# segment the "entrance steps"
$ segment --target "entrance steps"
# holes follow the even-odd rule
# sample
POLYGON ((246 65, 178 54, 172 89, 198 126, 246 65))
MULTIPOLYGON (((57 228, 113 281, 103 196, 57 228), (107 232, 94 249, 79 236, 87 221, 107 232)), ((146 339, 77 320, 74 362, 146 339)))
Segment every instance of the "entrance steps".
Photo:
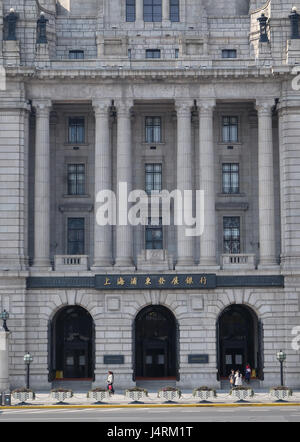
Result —
POLYGON ((176 380, 160 379, 156 380, 136 380, 136 386, 142 388, 143 388, 150 392, 157 392, 160 388, 167 387, 176 387, 176 380))
POLYGON ((92 381, 90 380, 81 379, 73 380, 67 380, 62 379, 64 380, 56 380, 52 382, 52 389, 62 388, 63 389, 69 389, 76 393, 76 392, 80 392, 80 393, 89 391, 91 389, 92 385, 92 381))
MULTIPOLYGON (((259 390, 261 387, 261 381, 258 379, 251 379, 250 383, 248 385, 243 379, 243 386, 248 386, 252 388, 254 389, 252 390, 259 390)), ((221 390, 230 390, 231 387, 230 384, 229 380, 221 380, 221 390)))

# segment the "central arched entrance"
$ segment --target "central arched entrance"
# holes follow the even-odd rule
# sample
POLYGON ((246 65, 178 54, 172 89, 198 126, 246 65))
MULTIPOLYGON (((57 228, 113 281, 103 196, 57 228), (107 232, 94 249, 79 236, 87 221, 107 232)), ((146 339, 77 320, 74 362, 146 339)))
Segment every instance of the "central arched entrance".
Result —
POLYGON ((54 317, 50 324, 50 364, 49 371, 51 380, 58 379, 93 379, 94 375, 94 323, 92 318, 88 311, 79 306, 69 306, 61 309, 54 317))
POLYGON ((217 322, 218 348, 218 368, 219 378, 226 378, 229 376, 231 369, 237 370, 238 368, 244 375, 246 364, 249 363, 251 368, 255 370, 257 377, 262 379, 263 376, 262 371, 263 367, 262 354, 262 348, 263 334, 262 326, 255 312, 247 306, 235 304, 229 306, 223 310, 217 322))
POLYGON ((178 355, 178 329, 177 322, 173 314, 170 310, 162 306, 157 305, 144 308, 136 317, 134 325, 135 353, 135 379, 153 379, 172 378, 177 379, 178 371, 177 367, 178 355))

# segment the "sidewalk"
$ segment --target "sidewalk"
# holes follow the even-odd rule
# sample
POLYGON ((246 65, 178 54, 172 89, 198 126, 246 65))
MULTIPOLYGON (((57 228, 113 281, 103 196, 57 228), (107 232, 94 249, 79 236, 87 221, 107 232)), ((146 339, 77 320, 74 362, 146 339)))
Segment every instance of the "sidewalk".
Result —
POLYGON ((34 408, 45 407, 49 408, 56 407, 68 408, 75 407, 94 407, 104 408, 117 407, 143 407, 141 408, 169 406, 177 407, 184 406, 189 407, 214 406, 218 407, 239 406, 284 406, 289 405, 300 406, 300 391, 294 392, 293 396, 286 402, 277 402, 272 398, 267 391, 255 393, 254 397, 245 402, 238 402, 236 398, 232 398, 228 392, 221 391, 217 393, 217 397, 208 403, 201 403, 199 399, 194 397, 191 391, 186 392, 182 392, 182 397, 177 401, 173 403, 166 403, 164 400, 157 397, 157 392, 149 392, 149 396, 140 403, 132 403, 129 399, 124 396, 124 391, 117 391, 108 401, 100 404, 95 404, 95 400, 87 398, 86 393, 74 393, 72 398, 67 400, 62 404, 57 402, 51 398, 49 392, 36 392, 36 399, 21 406, 18 401, 12 398, 11 407, 0 407, 0 409, 6 408, 10 408, 15 406, 19 407, 34 408))

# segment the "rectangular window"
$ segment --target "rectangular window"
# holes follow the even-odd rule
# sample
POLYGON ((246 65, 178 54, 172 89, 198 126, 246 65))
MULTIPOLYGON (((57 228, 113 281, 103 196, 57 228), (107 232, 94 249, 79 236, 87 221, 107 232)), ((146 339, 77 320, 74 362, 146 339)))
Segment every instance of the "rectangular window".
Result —
POLYGON ((161 117, 146 117, 145 122, 145 141, 148 143, 160 143, 161 141, 161 117))
POLYGON ((150 195, 152 191, 157 193, 162 191, 162 164, 146 164, 145 167, 145 187, 146 193, 150 195))
POLYGON ((240 254, 240 217, 223 217, 223 247, 224 253, 229 254, 240 254))
POLYGON ((239 164, 237 163, 224 163, 222 166, 222 190, 224 194, 238 194, 239 192, 239 164))
POLYGON ((85 193, 85 165, 83 164, 68 164, 68 195, 84 195, 85 193))
POLYGON ((222 141, 228 143, 234 142, 238 142, 238 117, 234 116, 224 116, 222 120, 222 141))
POLYGON ((69 53, 69 59, 84 59, 84 51, 82 50, 70 50, 69 53))
POLYGON ((85 119, 82 117, 71 117, 73 118, 69 118, 69 135, 68 140, 69 138, 69 143, 73 143, 77 144, 80 143, 84 143, 85 139, 85 119))
POLYGON ((136 0, 126 0, 126 21, 129 22, 135 22, 136 18, 136 0))
POLYGON ((179 22, 180 20, 179 4, 179 0, 170 0, 170 18, 171 22, 179 22))
POLYGON ((222 58, 237 58, 237 51, 234 49, 224 49, 226 50, 222 50, 222 58))
POLYGON ((178 59, 179 57, 179 49, 175 49, 175 58, 178 59))
POLYGON ((147 250, 162 250, 163 248, 163 235, 162 218, 149 218, 148 223, 146 227, 145 234, 145 245, 147 250))
POLYGON ((147 49, 146 52, 146 58, 149 59, 157 59, 161 58, 161 51, 158 49, 147 49))
POLYGON ((70 255, 83 255, 85 246, 84 242, 85 224, 85 218, 68 218, 68 237, 67 253, 70 255))
POLYGON ((144 21, 147 22, 161 22, 162 20, 162 0, 143 0, 144 21))

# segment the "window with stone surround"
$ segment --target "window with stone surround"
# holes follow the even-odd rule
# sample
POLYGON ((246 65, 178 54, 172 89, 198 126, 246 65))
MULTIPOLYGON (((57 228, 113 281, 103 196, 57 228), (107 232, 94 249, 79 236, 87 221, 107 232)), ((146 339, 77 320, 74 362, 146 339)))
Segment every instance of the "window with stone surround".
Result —
POLYGON ((170 0, 170 18, 171 22, 179 22, 180 20, 180 9, 179 0, 170 0))
POLYGON ((161 58, 161 53, 160 49, 146 49, 146 58, 149 59, 157 59, 161 58))
POLYGON ((231 58, 237 58, 237 50, 235 49, 223 49, 222 52, 222 58, 226 59, 231 58))
POLYGON ((68 221, 67 227, 68 231, 67 238, 68 239, 67 246, 67 254, 72 255, 83 255, 85 252, 85 239, 84 241, 85 233, 85 218, 68 218, 67 223, 68 221))
POLYGON ((161 117, 157 116, 152 116, 154 117, 146 117, 145 120, 145 139, 146 143, 160 143, 162 138, 161 133, 161 117))
POLYGON ((223 217, 223 252, 226 254, 240 254, 241 252, 240 226, 240 217, 236 216, 230 217, 225 216, 227 217, 223 217))
POLYGON ((238 132, 238 128, 239 120, 237 116, 223 116, 222 119, 222 142, 228 143, 237 142, 238 142, 238 136, 239 136, 238 132))
POLYGON ((69 124, 68 131, 68 142, 70 143, 77 144, 84 143, 85 141, 85 118, 83 117, 70 117, 68 123, 69 124))
POLYGON ((162 250, 163 248, 163 235, 162 218, 149 218, 148 221, 148 225, 146 226, 145 233, 145 246, 147 250, 162 250))
POLYGON ((161 22, 162 20, 162 0, 143 0, 144 21, 147 22, 161 22))
POLYGON ((223 163, 222 166, 222 192, 225 194, 239 194, 240 190, 239 181, 239 164, 237 163, 223 163))
POLYGON ((160 163, 147 163, 149 164, 145 164, 145 189, 147 194, 149 195, 153 192, 157 193, 162 191, 162 164, 160 163))
POLYGON ((67 178, 68 186, 68 195, 85 195, 85 164, 68 164, 67 169, 67 174, 68 174, 67 178))
POLYGON ((82 50, 70 50, 69 53, 69 59, 73 60, 80 59, 84 59, 84 51, 82 50))
POLYGON ((129 22, 135 22, 136 18, 136 0, 126 0, 126 21, 129 22))

